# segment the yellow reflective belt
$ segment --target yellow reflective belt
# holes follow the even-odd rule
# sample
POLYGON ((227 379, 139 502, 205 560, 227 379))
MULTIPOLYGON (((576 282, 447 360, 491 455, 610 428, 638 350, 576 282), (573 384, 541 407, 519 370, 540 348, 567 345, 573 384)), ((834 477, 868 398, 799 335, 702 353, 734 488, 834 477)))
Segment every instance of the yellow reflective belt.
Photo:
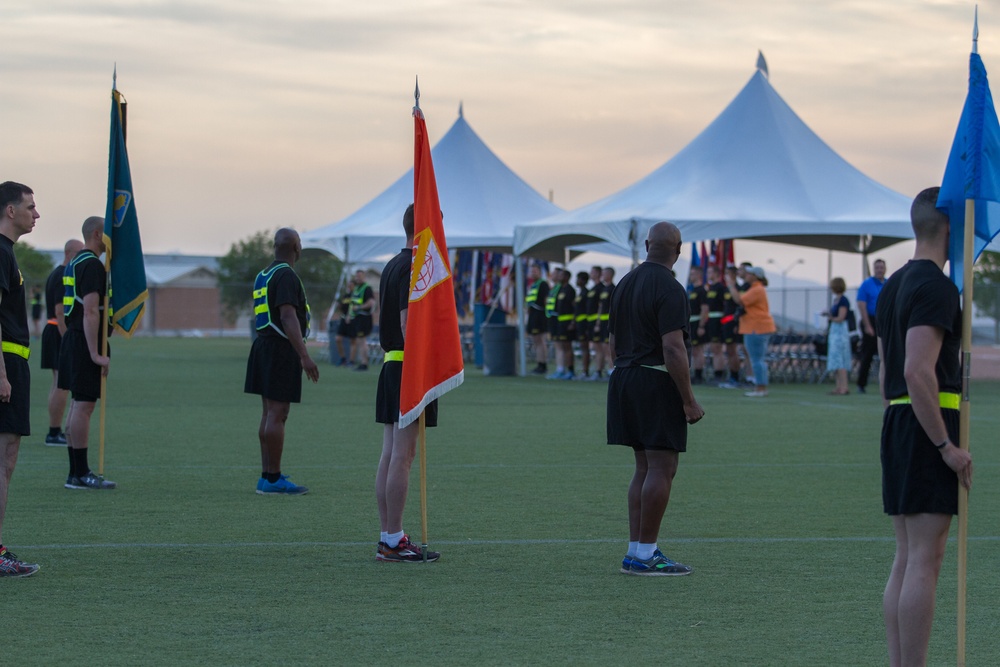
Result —
POLYGON ((404 353, 401 349, 396 351, 389 351, 385 353, 384 358, 385 361, 395 361, 402 362, 404 357, 404 353))
MULTIPOLYGON (((939 392, 939 404, 941 408, 958 410, 960 407, 961 394, 946 392, 939 392)), ((890 405, 904 405, 913 403, 908 395, 889 400, 890 405)))
POLYGON ((30 350, 28 346, 20 345, 12 342, 4 341, 0 345, 2 352, 15 354, 27 360, 30 354, 30 350))

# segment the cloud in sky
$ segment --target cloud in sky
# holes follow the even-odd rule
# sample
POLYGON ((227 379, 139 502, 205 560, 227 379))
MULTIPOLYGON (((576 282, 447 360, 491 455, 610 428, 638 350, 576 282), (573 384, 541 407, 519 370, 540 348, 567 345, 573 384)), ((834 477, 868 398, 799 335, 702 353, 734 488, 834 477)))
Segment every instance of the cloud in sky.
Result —
MULTIPOLYGON (((29 241, 37 246, 59 247, 87 215, 104 210, 111 70, 117 62, 120 88, 129 101, 129 149, 145 246, 151 251, 224 252, 230 243, 256 230, 285 224, 311 229, 345 217, 379 193, 411 166, 413 76, 420 75, 423 106, 433 141, 445 134, 464 100, 467 120, 504 161, 542 194, 554 189, 556 203, 569 209, 599 199, 639 179, 674 155, 716 116, 751 77, 758 47, 768 58, 774 87, 823 139, 866 174, 907 195, 939 180, 965 92, 972 18, 969 4, 927 0, 685 2, 560 0, 522 1, 255 2, 224 0, 215 3, 61 0, 7 2, 0 70, 8 96, 0 108, 0 124, 6 128, 0 178, 20 180, 35 188, 42 219, 29 241)), ((982 56, 1000 69, 1000 37, 991 38, 998 2, 980 3, 982 56)))

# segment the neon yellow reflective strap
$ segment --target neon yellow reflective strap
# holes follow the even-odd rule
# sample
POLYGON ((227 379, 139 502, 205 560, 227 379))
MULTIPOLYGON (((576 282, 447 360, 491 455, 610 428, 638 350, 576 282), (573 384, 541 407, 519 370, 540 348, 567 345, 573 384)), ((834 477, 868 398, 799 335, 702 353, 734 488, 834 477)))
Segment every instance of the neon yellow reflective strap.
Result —
MULTIPOLYGON (((941 408, 957 410, 960 409, 961 396, 957 393, 943 392, 939 392, 939 404, 941 408)), ((889 400, 890 405, 903 405, 912 404, 911 398, 908 395, 889 400)))
POLYGON ((401 350, 397 350, 395 351, 390 351, 386 352, 384 356, 384 360, 388 362, 393 361, 402 362, 404 357, 404 352, 401 350))
POLYGON ((30 350, 28 346, 21 345, 11 342, 3 341, 0 344, 0 348, 2 352, 15 354, 27 360, 30 354, 30 350))

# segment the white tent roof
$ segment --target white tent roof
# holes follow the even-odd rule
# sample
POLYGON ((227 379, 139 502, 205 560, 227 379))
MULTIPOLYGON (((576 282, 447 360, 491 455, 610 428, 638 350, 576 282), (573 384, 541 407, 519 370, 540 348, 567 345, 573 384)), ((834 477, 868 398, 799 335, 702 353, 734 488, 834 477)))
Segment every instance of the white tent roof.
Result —
MULTIPOLYGON (((467 123, 460 106, 458 119, 432 150, 432 155, 448 247, 512 251, 515 224, 550 216, 562 210, 542 197, 510 169, 492 152, 467 123)), ((343 220, 302 234, 303 247, 324 249, 348 262, 371 260, 398 252, 404 243, 402 216, 407 206, 413 202, 413 168, 369 203, 343 220)))
POLYGON ((778 95, 762 72, 758 70, 738 95, 708 127, 673 158, 640 181, 612 195, 578 209, 519 226, 515 231, 515 253, 539 257, 561 257, 562 247, 604 240, 629 250, 630 233, 640 247, 650 225, 663 219, 679 225, 685 241, 725 238, 752 238, 846 251, 876 250, 913 236, 909 222, 910 199, 875 182, 850 165, 813 133, 778 95))

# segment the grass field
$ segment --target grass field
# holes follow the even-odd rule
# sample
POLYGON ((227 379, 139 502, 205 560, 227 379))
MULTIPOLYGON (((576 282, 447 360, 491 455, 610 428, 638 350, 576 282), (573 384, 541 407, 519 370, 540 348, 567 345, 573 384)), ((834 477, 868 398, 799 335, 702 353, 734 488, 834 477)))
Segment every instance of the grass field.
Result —
MULTIPOLYGON (((428 432, 430 543, 443 557, 431 565, 377 564, 373 557, 379 529, 372 485, 382 435, 372 416, 377 370, 363 375, 322 364, 320 384, 307 386, 289 421, 283 470, 312 492, 294 498, 257 496, 259 399, 241 393, 248 341, 142 339, 116 342, 109 386, 106 475, 120 484, 115 492, 65 491, 67 459, 64 449, 45 447, 47 374, 34 371, 33 436, 25 439, 12 485, 4 534, 8 546, 43 569, 28 580, 0 580, 4 617, 0 659, 8 665, 102 664, 391 664, 398 661, 450 664, 885 665, 880 604, 893 550, 891 524, 881 511, 878 453, 881 405, 876 395, 828 397, 828 386, 774 386, 768 400, 752 401, 731 390, 703 389, 697 393, 708 415, 692 428, 659 544, 667 554, 696 568, 692 577, 647 579, 618 574, 627 536, 624 495, 631 472, 631 452, 604 444, 604 384, 489 377, 469 367, 465 384, 442 399, 441 427, 428 432)), ((972 449, 977 463, 970 518, 968 633, 969 665, 999 664, 1000 586, 997 431, 1000 427, 1000 383, 974 385, 972 449)), ((950 543, 942 578, 929 664, 955 664, 955 542, 950 543)), ((405 529, 420 538, 416 464, 405 529)), ((97 425, 95 417, 90 462, 97 467, 97 425)))

